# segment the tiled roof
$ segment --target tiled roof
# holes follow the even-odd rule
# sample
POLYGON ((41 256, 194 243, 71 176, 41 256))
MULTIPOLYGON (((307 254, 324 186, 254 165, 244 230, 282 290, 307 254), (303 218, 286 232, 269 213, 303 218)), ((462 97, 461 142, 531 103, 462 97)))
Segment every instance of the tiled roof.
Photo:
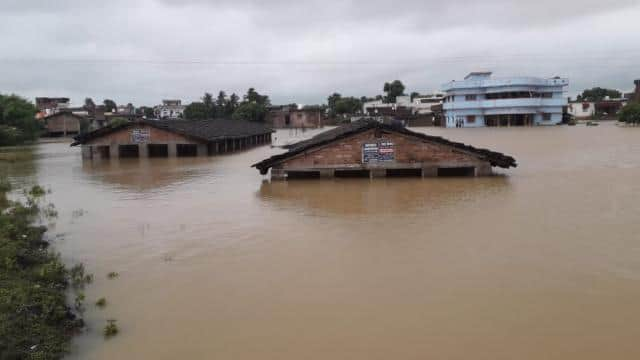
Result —
POLYGON ((72 146, 83 144, 93 139, 101 137, 122 129, 133 126, 142 124, 163 130, 176 133, 204 141, 208 142, 229 139, 245 138, 250 136, 267 134, 273 132, 273 130, 261 123, 240 120, 222 119, 215 119, 211 120, 140 120, 113 126, 110 125, 86 134, 77 136, 72 146))

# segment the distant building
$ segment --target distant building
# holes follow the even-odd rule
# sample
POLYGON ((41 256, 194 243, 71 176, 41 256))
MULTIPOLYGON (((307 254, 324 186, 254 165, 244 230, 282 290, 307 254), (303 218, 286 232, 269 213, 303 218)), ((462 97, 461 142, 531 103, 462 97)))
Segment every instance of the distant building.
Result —
POLYGON ((270 108, 267 117, 267 123, 272 125, 275 129, 286 128, 319 128, 324 126, 323 121, 323 110, 319 108, 300 109, 296 106, 290 105, 270 108))
POLYGON ((120 115, 135 115, 135 108, 132 104, 129 104, 125 105, 121 105, 117 106, 116 113, 120 115))
POLYGON ((36 107, 38 111, 36 118, 43 118, 54 114, 64 110, 68 108, 70 100, 69 98, 64 98, 36 97, 36 107))
POLYGON ((216 119, 215 121, 207 120, 188 121, 176 120, 140 120, 111 125, 76 137, 72 146, 81 145, 83 159, 93 159, 97 160, 121 158, 174 157, 186 157, 214 155, 235 152, 271 143, 272 129, 260 123, 237 120, 216 119))
POLYGON ((43 118, 43 120, 47 134, 45 135, 52 137, 75 135, 79 134, 81 130, 81 125, 83 121, 86 121, 84 117, 65 111, 61 111, 43 118))
POLYGON ((163 104, 159 105, 154 108, 154 113, 157 118, 164 119, 180 119, 184 117, 184 111, 186 106, 182 105, 181 100, 163 100, 163 104))
POLYGON ((590 119, 594 118, 596 113, 595 106, 595 102, 570 102, 568 105, 568 113, 572 116, 577 119, 590 119))
POLYGON ((491 72, 472 72, 462 81, 452 81, 442 86, 446 95, 443 105, 443 117, 442 126, 449 127, 518 126, 545 125, 553 125, 560 124, 563 119, 563 107, 567 105, 567 98, 563 95, 564 87, 568 86, 568 80, 557 77, 549 79, 530 77, 493 78, 491 72))
POLYGON ((363 103, 363 112, 365 116, 374 118, 382 122, 388 122, 394 120, 400 120, 405 122, 410 126, 430 126, 434 124, 435 118, 432 108, 435 105, 442 104, 444 94, 434 94, 430 95, 421 95, 411 98, 411 96, 397 96, 395 103, 386 103, 382 100, 376 100, 363 103))

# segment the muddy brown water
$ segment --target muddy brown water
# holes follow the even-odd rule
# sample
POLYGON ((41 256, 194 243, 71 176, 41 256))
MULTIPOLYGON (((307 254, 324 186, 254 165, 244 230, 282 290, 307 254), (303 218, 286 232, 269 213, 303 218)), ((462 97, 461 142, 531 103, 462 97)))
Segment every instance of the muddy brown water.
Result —
MULTIPOLYGON (((248 165, 283 150, 264 147, 229 156, 193 159, 122 160, 97 164, 82 162, 79 151, 64 144, 42 144, 24 151, 35 153, 34 159, 0 165, 15 184, 39 183, 53 190, 49 198, 59 209, 59 217, 50 234, 66 262, 84 262, 96 280, 87 290, 89 331, 74 341, 72 359, 489 359, 640 359, 640 130, 605 124, 599 127, 566 127, 491 129, 418 129, 425 132, 512 154, 521 166, 491 178, 431 179, 346 179, 269 183, 248 165), (121 333, 105 342, 100 330, 108 318, 117 319, 121 333), (101 311, 90 304, 104 295, 109 305, 101 311), (117 270, 120 278, 107 280, 106 273, 117 270)), ((283 131, 277 133, 278 142, 302 135, 283 131)))

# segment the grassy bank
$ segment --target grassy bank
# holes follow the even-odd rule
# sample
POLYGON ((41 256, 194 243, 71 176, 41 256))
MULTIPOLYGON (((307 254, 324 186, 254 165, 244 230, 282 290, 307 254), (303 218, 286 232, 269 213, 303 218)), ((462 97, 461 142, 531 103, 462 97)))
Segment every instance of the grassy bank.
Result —
POLYGON ((25 193, 25 201, 8 201, 6 193, 11 189, 6 181, 0 180, 0 359, 59 359, 68 352, 71 339, 83 326, 83 320, 76 315, 82 308, 82 303, 76 303, 73 308, 68 303, 66 294, 70 288, 80 289, 92 279, 84 273, 84 268, 80 265, 68 270, 62 262, 58 255, 49 249, 49 243, 44 240, 45 227, 34 225, 39 219, 55 217, 55 211, 52 207, 43 205, 44 190, 36 186, 25 193))

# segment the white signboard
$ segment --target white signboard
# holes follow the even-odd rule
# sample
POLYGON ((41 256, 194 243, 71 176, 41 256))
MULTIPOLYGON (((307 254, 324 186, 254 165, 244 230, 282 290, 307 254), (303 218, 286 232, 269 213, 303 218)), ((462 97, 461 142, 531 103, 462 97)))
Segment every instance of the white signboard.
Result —
POLYGON ((150 130, 148 129, 133 129, 131 133, 131 141, 134 143, 145 143, 149 141, 150 139, 150 130))

